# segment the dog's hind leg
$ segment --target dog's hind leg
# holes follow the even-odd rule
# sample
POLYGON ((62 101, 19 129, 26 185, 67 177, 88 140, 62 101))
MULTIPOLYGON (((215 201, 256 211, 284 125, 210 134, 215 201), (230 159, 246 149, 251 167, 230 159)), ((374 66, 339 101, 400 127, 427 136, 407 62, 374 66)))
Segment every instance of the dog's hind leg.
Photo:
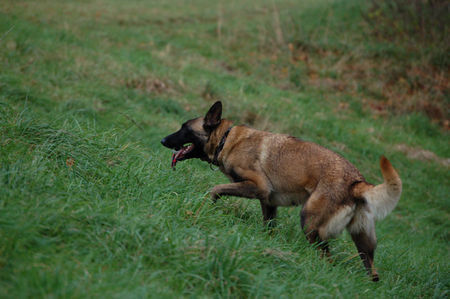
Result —
POLYGON ((322 250, 329 256, 329 247, 327 241, 319 235, 319 230, 320 226, 324 221, 324 217, 323 212, 319 209, 314 206, 319 206, 319 203, 323 201, 322 197, 318 195, 313 193, 306 204, 303 206, 300 214, 301 218, 301 225, 307 239, 311 244, 317 243, 322 250))
POLYGON ((357 213, 351 223, 347 228, 350 233, 365 267, 368 273, 371 277, 373 281, 378 281, 379 279, 378 273, 374 267, 374 254, 376 247, 377 243, 375 229, 375 223, 373 218, 370 214, 360 210, 357 213))
POLYGON ((350 221, 354 214, 354 206, 348 205, 343 205, 338 207, 325 195, 318 193, 313 193, 306 203, 303 207, 301 213, 301 224, 307 239, 311 243, 318 243, 320 250, 321 248, 328 257, 330 255, 327 240, 335 237, 343 231, 350 221))
POLYGON ((351 236, 356 246, 363 263, 367 270, 368 274, 372 279, 374 281, 378 281, 379 277, 377 272, 374 267, 374 253, 376 246, 376 240, 370 233, 364 232, 357 233, 352 233, 351 236))
POLYGON ((323 239, 319 236, 319 231, 317 228, 310 219, 309 213, 304 209, 302 209, 301 214, 301 225, 304 232, 307 240, 312 244, 318 244, 320 250, 321 249, 328 256, 330 256, 328 241, 323 239))

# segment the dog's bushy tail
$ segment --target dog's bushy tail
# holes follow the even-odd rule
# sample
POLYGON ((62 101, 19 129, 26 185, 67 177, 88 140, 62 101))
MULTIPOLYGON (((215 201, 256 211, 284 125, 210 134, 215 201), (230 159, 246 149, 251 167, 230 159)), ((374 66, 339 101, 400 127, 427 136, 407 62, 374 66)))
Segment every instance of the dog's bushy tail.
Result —
POLYGON ((398 174, 390 162, 386 157, 382 156, 380 160, 380 164, 381 170, 384 180, 382 184, 374 186, 366 183, 361 183, 355 186, 353 190, 354 197, 364 199, 370 207, 370 209, 376 219, 380 220, 386 217, 396 206, 400 198, 402 191, 402 182, 398 174))

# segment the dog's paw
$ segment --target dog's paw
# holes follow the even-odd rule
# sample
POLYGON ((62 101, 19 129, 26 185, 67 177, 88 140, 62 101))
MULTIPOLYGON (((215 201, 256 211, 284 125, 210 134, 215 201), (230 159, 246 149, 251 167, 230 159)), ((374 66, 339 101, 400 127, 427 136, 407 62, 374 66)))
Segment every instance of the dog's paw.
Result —
POLYGON ((219 191, 218 188, 214 187, 210 192, 211 200, 214 202, 212 203, 216 203, 217 201, 220 197, 219 191))
POLYGON ((372 281, 374 282, 378 282, 379 280, 379 275, 376 273, 375 273, 371 275, 372 281))

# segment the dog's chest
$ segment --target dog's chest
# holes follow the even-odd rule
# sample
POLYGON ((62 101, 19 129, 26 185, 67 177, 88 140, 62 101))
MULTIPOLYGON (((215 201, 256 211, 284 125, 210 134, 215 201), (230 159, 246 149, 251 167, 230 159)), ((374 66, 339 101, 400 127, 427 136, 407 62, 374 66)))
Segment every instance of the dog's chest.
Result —
POLYGON ((303 190, 299 192, 289 192, 291 193, 283 192, 285 193, 279 192, 272 192, 269 198, 270 205, 279 206, 295 206, 300 205, 305 203, 309 196, 309 193, 305 190, 303 190))

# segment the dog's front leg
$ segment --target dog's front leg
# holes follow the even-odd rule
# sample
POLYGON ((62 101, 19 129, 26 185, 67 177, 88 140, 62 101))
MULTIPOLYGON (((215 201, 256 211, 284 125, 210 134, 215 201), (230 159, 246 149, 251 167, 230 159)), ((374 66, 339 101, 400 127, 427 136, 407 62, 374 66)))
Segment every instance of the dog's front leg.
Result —
POLYGON ((276 224, 275 221, 275 220, 277 213, 277 206, 268 205, 265 201, 261 200, 260 200, 263 216, 263 220, 265 225, 268 225, 269 228, 274 228, 276 224))
POLYGON ((254 198, 262 200, 267 200, 269 192, 259 187, 254 183, 250 181, 244 181, 240 182, 227 184, 223 184, 215 186, 211 191, 211 198, 215 201, 221 196, 227 195, 230 196, 235 196, 249 198, 254 198))
POLYGON ((225 195, 259 199, 261 204, 263 214, 264 224, 269 225, 269 227, 273 227, 275 224, 274 219, 276 216, 277 207, 271 206, 267 204, 269 197, 270 192, 263 187, 259 187, 258 185, 251 181, 244 181, 235 183, 225 184, 215 186, 211 191, 211 195, 214 202, 221 196, 225 195))

